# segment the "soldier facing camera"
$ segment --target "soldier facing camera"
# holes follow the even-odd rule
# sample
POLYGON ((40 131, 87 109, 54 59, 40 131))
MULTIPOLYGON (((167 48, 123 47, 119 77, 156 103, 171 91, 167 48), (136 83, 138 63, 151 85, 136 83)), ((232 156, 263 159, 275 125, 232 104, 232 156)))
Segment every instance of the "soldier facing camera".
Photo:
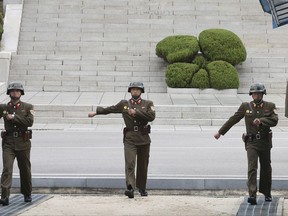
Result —
POLYGON ((33 106, 20 100, 21 96, 24 95, 24 89, 22 84, 18 82, 11 82, 7 88, 7 95, 9 95, 11 99, 7 104, 0 104, 0 118, 4 118, 4 126, 5 130, 1 132, 3 157, 3 169, 1 179, 1 197, 0 204, 5 205, 9 205, 10 188, 11 188, 12 182, 13 164, 16 157, 18 164, 20 172, 21 188, 21 192, 24 196, 24 202, 31 202, 32 200, 31 194, 32 190, 31 164, 30 157, 32 130, 27 129, 33 125, 34 118, 33 114, 34 114, 33 106))
POLYGON ((248 179, 247 183, 249 195, 248 202, 252 205, 257 205, 257 176, 258 158, 260 163, 260 171, 259 192, 265 195, 265 201, 270 202, 272 201, 271 191, 272 179, 271 156, 270 152, 272 147, 272 132, 270 128, 276 126, 278 122, 278 116, 276 112, 276 108, 274 103, 268 102, 263 100, 263 95, 266 94, 266 89, 264 85, 260 83, 251 85, 249 92, 253 100, 250 102, 243 102, 233 116, 232 115, 214 136, 218 140, 221 135, 225 135, 228 130, 243 118, 245 119, 246 131, 243 135, 242 138, 245 144, 245 148, 247 152, 248 166, 248 179))

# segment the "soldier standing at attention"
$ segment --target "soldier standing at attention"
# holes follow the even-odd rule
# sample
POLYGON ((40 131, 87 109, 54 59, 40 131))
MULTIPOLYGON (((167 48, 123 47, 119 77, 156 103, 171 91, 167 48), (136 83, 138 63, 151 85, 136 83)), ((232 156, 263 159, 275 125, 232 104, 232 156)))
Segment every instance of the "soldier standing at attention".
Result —
POLYGON ((88 117, 93 117, 96 115, 104 115, 112 113, 121 113, 126 126, 123 131, 123 135, 125 163, 125 170, 126 188, 125 195, 130 198, 134 198, 134 189, 137 187, 141 196, 148 196, 146 189, 150 147, 151 140, 149 135, 150 131, 150 126, 147 122, 152 122, 155 118, 155 112, 153 102, 149 100, 145 100, 141 98, 141 93, 144 93, 144 86, 142 82, 131 82, 128 88, 128 92, 130 92, 132 97, 128 100, 122 100, 116 105, 104 108, 105 107, 97 107, 96 112, 92 112, 88 114, 88 117), (136 181, 135 178, 135 172, 136 158, 137 160, 137 166, 136 181))
POLYGON ((258 157, 260 164, 260 173, 259 192, 264 194, 266 202, 272 202, 271 192, 272 178, 272 173, 270 151, 272 147, 272 132, 270 128, 276 126, 278 122, 278 116, 276 113, 276 108, 274 103, 263 101, 263 95, 266 94, 266 89, 264 85, 260 83, 251 85, 249 95, 252 95, 253 101, 249 102, 243 102, 238 109, 238 111, 232 116, 229 119, 214 136, 218 140, 221 135, 225 135, 227 131, 245 116, 246 134, 243 134, 243 139, 247 153, 248 165, 248 179, 247 183, 249 194, 248 203, 255 206, 257 203, 257 173, 258 157))
POLYGON ((31 170, 30 156, 31 144, 30 140, 32 137, 32 131, 27 129, 33 125, 34 118, 33 115, 33 107, 31 104, 25 103, 20 100, 21 95, 24 95, 24 89, 21 83, 15 82, 11 82, 8 86, 7 91, 7 95, 9 95, 11 99, 9 103, 0 105, 0 118, 3 117, 5 130, 1 132, 2 142, 3 169, 1 179, 1 197, 0 204, 5 205, 9 205, 10 187, 11 189, 12 182, 13 164, 16 157, 20 173, 21 188, 21 192, 24 196, 24 202, 31 202, 32 183, 31 170))

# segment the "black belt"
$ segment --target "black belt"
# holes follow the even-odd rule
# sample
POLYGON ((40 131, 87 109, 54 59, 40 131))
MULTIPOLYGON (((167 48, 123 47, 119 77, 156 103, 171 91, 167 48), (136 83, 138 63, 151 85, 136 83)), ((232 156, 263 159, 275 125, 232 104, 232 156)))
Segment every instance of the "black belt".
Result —
POLYGON ((15 137, 15 138, 24 136, 25 131, 6 131, 6 136, 11 136, 15 137))
POLYGON ((150 127, 152 126, 148 125, 144 125, 146 126, 134 126, 131 128, 125 127, 125 129, 123 130, 128 131, 132 131, 137 132, 139 131, 143 133, 143 132, 146 133, 150 133, 150 127))
POLYGON ((258 140, 267 138, 269 136, 266 134, 248 134, 248 137, 253 140, 258 140))
POLYGON ((134 132, 141 131, 147 129, 147 127, 145 126, 134 126, 131 128, 126 127, 126 130, 129 131, 136 131, 134 132))

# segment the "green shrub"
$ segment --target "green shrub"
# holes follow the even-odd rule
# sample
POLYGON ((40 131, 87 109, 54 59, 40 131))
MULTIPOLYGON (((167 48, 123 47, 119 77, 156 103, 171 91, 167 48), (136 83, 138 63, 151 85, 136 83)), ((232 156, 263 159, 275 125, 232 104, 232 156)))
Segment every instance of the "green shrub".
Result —
POLYGON ((205 68, 208 63, 210 63, 210 61, 205 58, 202 54, 197 54, 195 58, 193 59, 192 64, 196 64, 201 68, 205 68))
POLYGON ((198 88, 203 89, 208 88, 210 87, 209 82, 209 77, 207 71, 205 69, 201 69, 196 73, 195 73, 192 79, 192 80, 191 84, 192 88, 198 88))
POLYGON ((199 42, 200 48, 204 56, 206 56, 210 61, 214 61, 221 60, 228 62, 233 65, 236 65, 246 60, 247 53, 245 48, 242 42, 238 36, 232 32, 228 30, 222 29, 209 29, 201 32, 199 36, 199 42))
POLYGON ((199 70, 199 67, 198 66, 194 64, 184 63, 175 63, 169 65, 166 72, 166 82, 169 87, 176 88, 191 88, 191 81, 194 74, 195 73, 199 70))
POLYGON ((197 38, 193 36, 183 35, 179 35, 175 36, 169 36, 157 43, 156 48, 156 54, 157 56, 162 58, 166 61, 171 64, 177 62, 191 62, 195 55, 199 52, 200 48, 199 47, 197 38))
POLYGON ((235 89, 239 88, 239 77, 237 71, 235 67, 229 63, 224 61, 216 61, 209 63, 207 66, 207 70, 210 76, 210 82, 211 88, 218 89, 218 90, 225 89, 235 89))

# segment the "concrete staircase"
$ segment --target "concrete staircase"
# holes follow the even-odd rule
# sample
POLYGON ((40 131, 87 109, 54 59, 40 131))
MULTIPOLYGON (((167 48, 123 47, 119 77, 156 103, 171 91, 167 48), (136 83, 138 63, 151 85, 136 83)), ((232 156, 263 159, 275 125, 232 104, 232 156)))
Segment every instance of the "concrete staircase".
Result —
POLYGON ((162 39, 169 35, 186 34, 197 35, 202 31, 209 28, 224 28, 235 32, 242 40, 247 48, 248 56, 247 60, 238 67, 241 85, 237 93, 246 93, 251 83, 256 82, 264 82, 269 93, 284 93, 288 74, 287 41, 288 31, 286 26, 276 29, 272 29, 271 16, 264 13, 258 0, 244 0, 206 1, 186 0, 174 1, 158 0, 154 1, 148 0, 113 0, 109 1, 81 0, 53 0, 49 1, 39 0, 23 0, 23 11, 18 49, 17 54, 13 55, 9 80, 21 80, 30 91, 121 91, 126 88, 127 82, 137 80, 143 81, 147 87, 147 92, 166 92, 166 86, 164 76, 167 65, 155 55, 155 46, 162 39))
MULTIPOLYGON (((239 106, 201 106, 165 105, 155 106, 156 114, 156 119, 150 124, 157 126, 164 126, 164 125, 188 127, 193 126, 222 126, 230 116, 234 114, 238 107, 239 106)), ((89 105, 73 106, 65 105, 67 106, 50 105, 49 107, 42 105, 38 105, 34 107, 37 112, 35 122, 41 124, 70 124, 79 125, 83 124, 96 125, 115 125, 124 124, 122 117, 122 115, 116 114, 111 114, 107 116, 100 115, 94 118, 88 118, 87 116, 88 112, 95 111, 95 106, 89 105)), ((278 127, 287 127, 288 121, 284 116, 284 110, 282 106, 279 113, 279 120, 278 127)), ((240 126, 244 126, 245 124, 244 120, 242 120, 236 125, 240 126)))
MULTIPOLYGON (((271 17, 263 12, 258 0, 225 0, 213 1, 179 0, 175 1, 159 0, 96 0, 52 0, 48 1, 40 0, 23 0, 23 8, 18 47, 17 52, 12 54, 10 69, 9 81, 20 80, 25 86, 25 90, 29 92, 64 92, 79 93, 90 92, 96 94, 102 92, 126 92, 130 81, 144 81, 146 93, 162 94, 167 92, 165 77, 166 63, 155 55, 155 47, 158 42, 169 35, 187 34, 198 36, 203 30, 210 28, 223 28, 231 30, 239 36, 244 43, 248 52, 247 60, 237 67, 240 79, 240 86, 238 93, 247 93, 252 82, 264 82, 268 93, 284 94, 288 75, 287 39, 288 35, 287 26, 272 30, 271 17)), ((198 125, 221 125, 235 110, 239 104, 232 106, 222 105, 218 107, 212 104, 202 105, 197 104, 183 105, 161 103, 157 108, 157 118, 153 124, 198 125)), ((40 99, 32 101, 37 111, 37 123, 66 123, 93 124, 122 123, 121 116, 105 116, 94 119, 87 119, 87 112, 92 111, 97 104, 74 104, 69 102, 56 104, 45 103, 40 99)), ((111 101, 99 105, 111 105, 111 101)), ((285 125, 285 118, 281 119, 285 125)))

